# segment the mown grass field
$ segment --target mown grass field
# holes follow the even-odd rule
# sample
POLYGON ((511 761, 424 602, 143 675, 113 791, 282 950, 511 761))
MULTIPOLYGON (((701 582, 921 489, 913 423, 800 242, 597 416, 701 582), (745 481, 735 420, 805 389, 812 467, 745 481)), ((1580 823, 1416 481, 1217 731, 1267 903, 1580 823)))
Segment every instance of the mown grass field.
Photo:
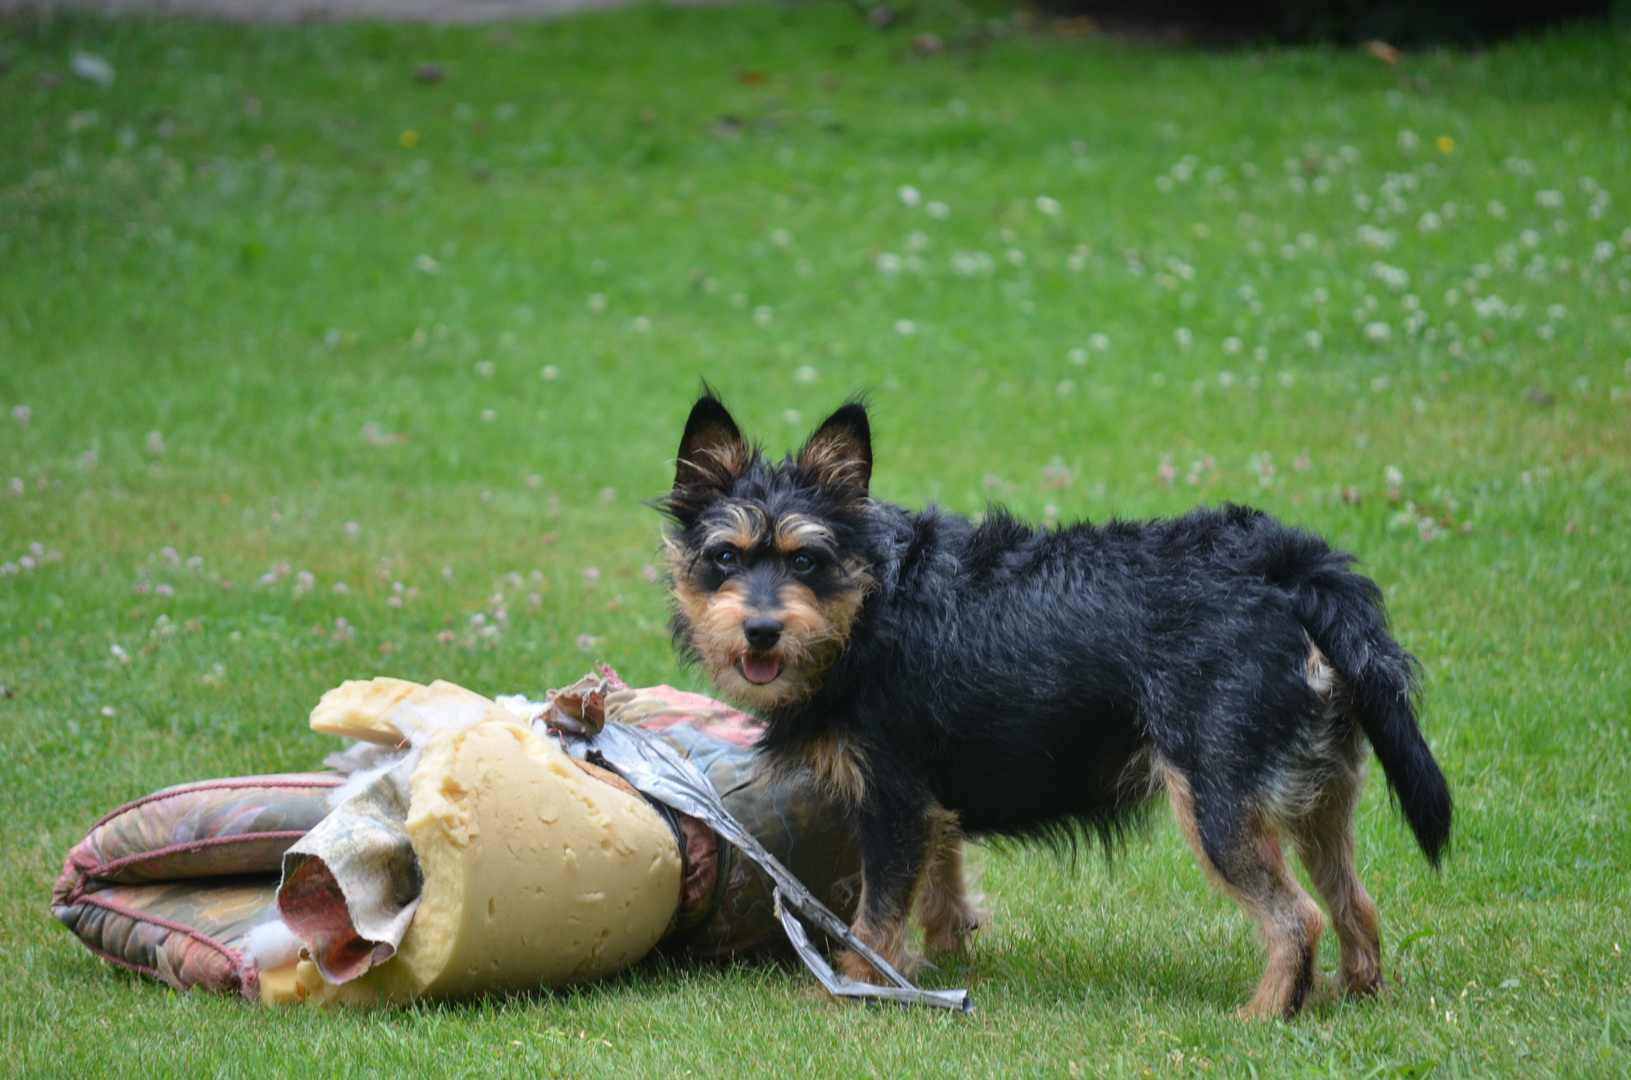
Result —
POLYGON ((843 1076, 1624 1076, 1631 1068, 1631 715, 1631 39, 1607 30, 1384 63, 1336 51, 1172 52, 933 7, 882 33, 843 4, 643 9, 545 24, 446 30, 358 25, 272 29, 69 20, 0 29, 0 805, 0 1060, 7 1075, 843 1076), (855 390, 873 395, 880 496, 976 512, 993 499, 1039 519, 1166 515, 1203 501, 1249 500, 1355 550, 1389 595, 1396 632, 1425 664, 1424 728, 1458 798, 1454 846, 1441 875, 1426 868, 1374 776, 1359 821, 1362 875, 1381 905, 1389 993, 1368 1004, 1323 1003, 1289 1025, 1236 1021, 1261 965, 1246 917, 1205 885, 1164 810, 1116 863, 999 848, 982 859, 994 926, 928 982, 973 987, 973 1017, 840 1006, 795 967, 650 964, 606 985, 510 1000, 357 1016, 182 995, 104 967, 50 919, 46 900, 66 849, 118 802, 180 780, 314 766, 333 744, 305 730, 305 714, 326 687, 378 673, 534 694, 608 659, 632 682, 699 686, 670 657, 652 511, 701 376, 778 450, 855 390), (105 89, 69 73, 76 49, 105 58, 117 74, 105 89))

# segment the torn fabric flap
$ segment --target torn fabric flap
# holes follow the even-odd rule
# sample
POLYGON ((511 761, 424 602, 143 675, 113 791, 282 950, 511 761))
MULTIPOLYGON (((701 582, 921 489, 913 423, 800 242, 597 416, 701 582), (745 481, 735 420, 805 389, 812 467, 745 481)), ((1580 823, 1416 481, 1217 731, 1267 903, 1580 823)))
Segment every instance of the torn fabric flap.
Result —
POLYGON ((973 1006, 967 990, 934 991, 917 988, 850 931, 846 924, 818 900, 727 811, 717 792, 698 768, 658 736, 625 724, 607 724, 596 736, 582 737, 563 733, 563 743, 572 755, 583 759, 589 751, 598 751, 629 783, 649 797, 702 820, 764 870, 776 884, 777 913, 796 951, 824 987, 835 996, 856 999, 880 999, 971 1012, 973 1006), (893 985, 885 987, 854 981, 834 971, 811 942, 792 912, 796 912, 828 935, 857 952, 893 985))
POLYGON ((404 824, 408 807, 394 778, 387 772, 340 805, 284 853, 277 905, 285 924, 302 941, 325 981, 338 985, 355 978, 394 955, 418 907, 424 880, 404 824))

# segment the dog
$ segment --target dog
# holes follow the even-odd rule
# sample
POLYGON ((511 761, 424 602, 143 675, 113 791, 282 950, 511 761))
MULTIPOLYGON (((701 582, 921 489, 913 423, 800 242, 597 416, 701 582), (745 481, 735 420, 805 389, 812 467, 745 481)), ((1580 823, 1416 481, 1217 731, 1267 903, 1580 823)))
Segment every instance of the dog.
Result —
MULTIPOLYGON (((855 813, 864 874, 854 932, 902 971, 915 966, 907 935, 914 905, 930 950, 959 949, 981 919, 965 891, 961 843, 981 836, 1118 839, 1163 789, 1199 864, 1256 919, 1268 951, 1265 971, 1243 1016, 1293 1017, 1314 985, 1316 948, 1328 920, 1287 867, 1282 843, 1289 840, 1327 905, 1341 948, 1341 977, 1350 996, 1369 996, 1383 987, 1377 908, 1355 874, 1352 825, 1369 741, 1424 855, 1436 869, 1450 833, 1451 793, 1414 720, 1417 663, 1389 634, 1379 588, 1319 537, 1244 506, 1204 508, 1174 519, 1034 528, 993 507, 978 524, 934 507, 914 512, 871 498, 872 435, 865 405, 852 400, 824 420, 797 455, 776 463, 750 443, 707 387, 683 429, 673 490, 657 503, 670 522, 665 533, 677 649, 728 697, 767 721, 761 749, 773 767, 808 766, 855 813)), ((852 978, 879 978, 852 952, 840 960, 852 978)))

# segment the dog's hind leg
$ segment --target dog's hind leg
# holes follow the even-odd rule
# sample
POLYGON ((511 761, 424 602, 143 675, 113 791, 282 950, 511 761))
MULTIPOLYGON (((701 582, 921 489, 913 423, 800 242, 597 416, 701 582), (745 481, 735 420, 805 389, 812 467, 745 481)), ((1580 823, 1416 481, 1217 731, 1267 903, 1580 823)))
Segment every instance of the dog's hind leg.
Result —
POLYGON ((1256 918, 1268 952, 1267 965, 1253 998, 1240 1011, 1248 1018, 1292 1017, 1300 1010, 1314 981, 1314 959, 1326 920, 1319 908, 1295 880, 1284 859, 1281 840, 1257 811, 1222 797, 1209 801, 1198 797, 1187 776, 1168 765, 1164 779, 1177 820, 1201 864, 1213 874, 1223 888, 1256 918))
POLYGON ((1290 832, 1300 858, 1329 909, 1341 949, 1341 973, 1350 997, 1366 997, 1378 992, 1383 985, 1379 938, 1379 920, 1375 903, 1359 881, 1354 867, 1353 818, 1362 779, 1356 769, 1345 770, 1327 784, 1317 807, 1292 824, 1290 832))
POLYGON ((968 894, 964 861, 963 836, 956 814, 937 807, 929 812, 929 836, 917 898, 917 911, 924 928, 926 949, 947 952, 960 950, 969 936, 979 929, 984 916, 968 894))

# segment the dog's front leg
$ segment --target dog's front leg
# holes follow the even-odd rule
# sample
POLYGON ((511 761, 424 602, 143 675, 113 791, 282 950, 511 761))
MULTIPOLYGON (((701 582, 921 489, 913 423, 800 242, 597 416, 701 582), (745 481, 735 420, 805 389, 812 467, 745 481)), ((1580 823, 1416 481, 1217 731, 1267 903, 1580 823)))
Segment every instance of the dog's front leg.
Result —
MULTIPOLYGON (((910 975, 921 962, 908 948, 909 920, 916 883, 922 867, 930 833, 928 805, 897 799, 886 802, 873 798, 864 807, 859 832, 863 885, 853 932, 903 974, 910 975)), ((857 980, 881 984, 886 981, 859 955, 847 951, 839 960, 844 973, 857 980)))

